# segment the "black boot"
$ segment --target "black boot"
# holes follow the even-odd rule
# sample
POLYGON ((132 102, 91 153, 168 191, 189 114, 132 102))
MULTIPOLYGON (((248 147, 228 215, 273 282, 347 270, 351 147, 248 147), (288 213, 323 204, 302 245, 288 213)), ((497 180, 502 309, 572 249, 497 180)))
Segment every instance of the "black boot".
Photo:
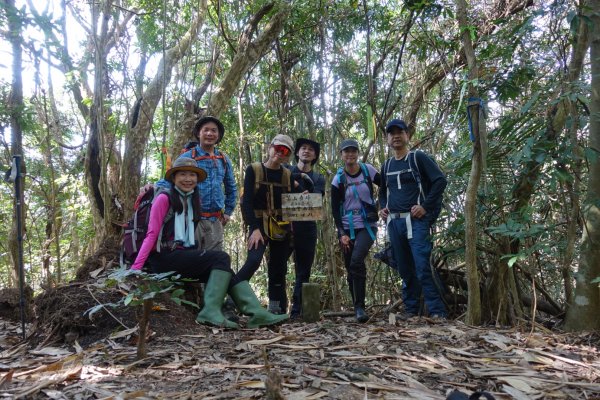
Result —
POLYGON ((301 303, 297 302, 293 302, 291 308, 290 319, 300 319, 302 315, 302 312, 301 303))
POLYGON ((292 297, 292 301, 290 313, 290 319, 297 319, 301 318, 302 303, 301 288, 301 284, 296 283, 292 297))
POLYGON ((275 314, 287 314, 287 305, 288 301, 285 286, 284 284, 269 284, 268 292, 269 296, 269 300, 268 311, 275 314))
POLYGON ((357 322, 362 323, 368 322, 369 318, 365 311, 365 303, 366 281, 364 278, 353 278, 353 294, 355 315, 357 322))

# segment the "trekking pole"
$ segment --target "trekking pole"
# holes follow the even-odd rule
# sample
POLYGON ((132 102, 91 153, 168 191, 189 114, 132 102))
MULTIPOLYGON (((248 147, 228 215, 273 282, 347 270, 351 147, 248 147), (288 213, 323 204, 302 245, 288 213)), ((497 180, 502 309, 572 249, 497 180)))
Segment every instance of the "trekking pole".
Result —
POLYGON ((5 180, 8 182, 14 182, 15 192, 16 213, 17 229, 18 255, 19 284, 20 302, 19 302, 23 341, 25 339, 25 314, 24 309, 25 305, 24 290, 24 269, 23 256, 22 233, 22 200, 20 194, 21 185, 20 172, 21 155, 13 155, 13 163, 10 170, 6 172, 5 180))

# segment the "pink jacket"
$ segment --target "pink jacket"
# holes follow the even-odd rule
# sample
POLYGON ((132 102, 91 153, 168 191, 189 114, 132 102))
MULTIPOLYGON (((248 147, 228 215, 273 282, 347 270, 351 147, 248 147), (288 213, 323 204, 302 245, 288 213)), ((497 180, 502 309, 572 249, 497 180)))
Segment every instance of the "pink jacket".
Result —
POLYGON ((141 270, 150 254, 155 250, 156 243, 163 223, 170 206, 170 201, 168 195, 164 194, 161 194, 153 201, 150 213, 150 218, 148 226, 148 231, 143 243, 134 263, 131 268, 133 270, 141 270))

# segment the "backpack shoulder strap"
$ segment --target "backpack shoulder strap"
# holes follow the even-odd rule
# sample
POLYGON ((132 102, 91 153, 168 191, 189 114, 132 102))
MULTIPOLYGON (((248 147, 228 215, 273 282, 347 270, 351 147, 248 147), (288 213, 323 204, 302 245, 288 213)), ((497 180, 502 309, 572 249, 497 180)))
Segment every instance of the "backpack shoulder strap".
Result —
POLYGON ((389 158, 385 161, 384 165, 384 169, 383 170, 385 175, 387 176, 387 174, 389 171, 390 166, 391 162, 391 158, 389 158))
POLYGON ((409 167, 413 170, 413 174, 417 183, 417 184, 421 185, 421 176, 419 166, 418 167, 417 154, 418 150, 414 150, 416 151, 411 151, 410 150, 408 159, 409 167))
POLYGON ((421 197, 425 198, 426 194, 424 192, 422 183, 421 176, 417 161, 416 154, 417 150, 413 151, 409 151, 408 160, 409 166, 412 171, 413 176, 418 186, 419 191, 419 195, 417 200, 417 204, 421 205, 421 197), (412 163, 411 161, 412 158, 412 163))
POLYGON ((285 188, 287 187, 287 193, 291 192, 291 176, 292 174, 290 169, 283 167, 281 182, 282 187, 285 188))
MULTIPOLYGON (((168 238, 172 232, 165 232, 165 227, 169 225, 170 220, 174 217, 174 211, 170 205, 167 213, 160 228, 156 243, 156 248, 154 249, 158 252, 161 252, 161 250, 167 247, 167 242, 168 238)), ((163 194, 168 196, 170 191, 170 190, 166 188, 161 188, 164 190, 157 190, 154 197, 153 202, 159 195, 163 194)))
POLYGON ((360 167, 364 178, 366 182, 370 192, 371 198, 373 198, 373 186, 372 179, 370 175, 369 171, 365 163, 359 162, 360 167))
POLYGON ((260 183, 264 180, 262 163, 260 162, 255 162, 251 164, 255 176, 254 189, 254 193, 256 193, 260 187, 260 183))
POLYGON ((220 158, 223 164, 223 167, 226 175, 228 170, 228 166, 226 153, 221 150, 219 150, 220 155, 215 158, 220 158))
POLYGON ((346 176, 343 167, 339 167, 336 174, 338 178, 338 189, 339 189, 342 202, 343 203, 345 196, 346 176))
POLYGON ((384 176, 380 179, 385 183, 386 187, 386 203, 385 207, 387 208, 388 207, 390 194, 389 193, 389 185, 387 181, 387 177, 389 170, 392 158, 390 157, 385 161, 383 170, 384 174, 384 176))

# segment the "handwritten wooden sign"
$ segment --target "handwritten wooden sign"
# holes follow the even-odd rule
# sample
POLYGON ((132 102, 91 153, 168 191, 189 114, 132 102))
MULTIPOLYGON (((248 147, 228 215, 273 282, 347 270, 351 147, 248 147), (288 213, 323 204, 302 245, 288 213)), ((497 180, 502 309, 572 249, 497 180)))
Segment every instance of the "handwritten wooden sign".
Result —
POLYGON ((291 194, 282 194, 282 219, 285 221, 308 221, 323 220, 323 196, 318 193, 303 194, 295 193, 291 194))

